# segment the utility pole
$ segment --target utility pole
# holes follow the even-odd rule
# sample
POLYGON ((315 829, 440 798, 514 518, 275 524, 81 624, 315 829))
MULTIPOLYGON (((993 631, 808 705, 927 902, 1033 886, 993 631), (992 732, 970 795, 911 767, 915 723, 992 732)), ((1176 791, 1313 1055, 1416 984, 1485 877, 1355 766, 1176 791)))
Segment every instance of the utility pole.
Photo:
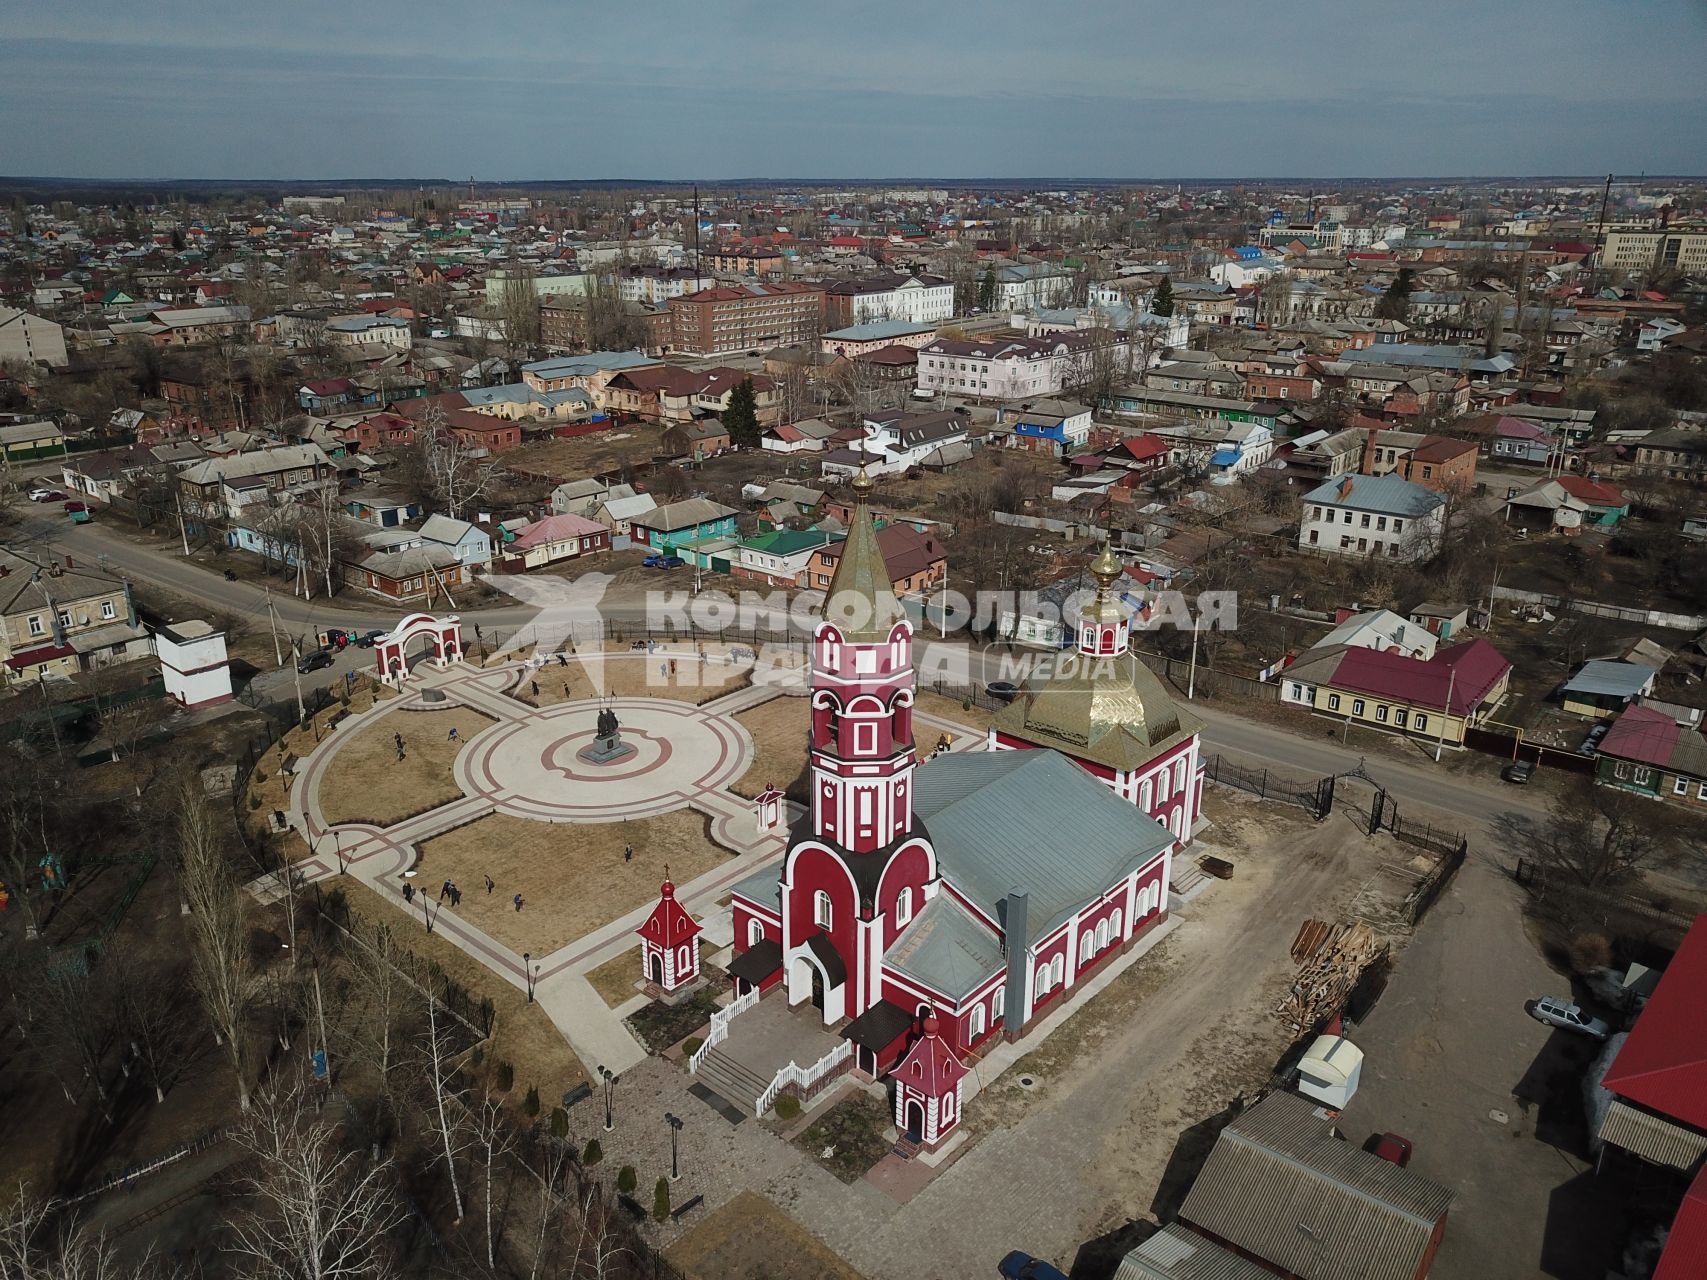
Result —
POLYGON ((1192 643, 1188 683, 1188 701, 1194 699, 1195 679, 1195 673, 1197 662, 1199 627, 1199 616, 1194 613, 1193 618, 1192 643))
POLYGON ((1610 191, 1614 176, 1609 173, 1605 180, 1596 241, 1595 270, 1592 284, 1598 287, 1601 275, 1605 268, 1604 257, 1606 233, 1606 221, 1609 207, 1610 191))
POLYGON ((178 521, 180 528, 183 555, 188 559, 190 552, 187 537, 187 529, 183 511, 181 491, 174 485, 174 492, 178 521))
POLYGON ((292 661, 298 716, 298 724, 300 725, 307 719, 303 697, 301 678, 300 654, 297 642, 293 639, 291 643, 292 661))
POLYGON ((276 615, 270 592, 270 582, 265 587, 266 604, 269 618, 269 625, 275 648, 275 665, 280 666, 283 662, 282 649, 278 632, 276 615))
POLYGON ((319 968, 318 961, 313 974, 313 983, 319 1040, 319 1046, 323 1061, 325 1089, 329 1090, 331 1081, 331 1068, 329 1046, 326 1033, 319 968))
POLYGON ((1449 718, 1455 686, 1456 671, 1455 667, 1450 670, 1449 677, 1449 688, 1445 707, 1443 708, 1442 721, 1437 740, 1437 746, 1434 760, 1439 763, 1442 755, 1446 726, 1449 718))

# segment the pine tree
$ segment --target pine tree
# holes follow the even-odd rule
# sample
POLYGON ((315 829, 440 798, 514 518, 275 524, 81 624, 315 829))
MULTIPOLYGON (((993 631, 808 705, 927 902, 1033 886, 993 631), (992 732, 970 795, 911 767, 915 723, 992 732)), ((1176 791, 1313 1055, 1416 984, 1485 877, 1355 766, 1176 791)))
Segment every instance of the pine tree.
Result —
POLYGON ((723 414, 723 423, 733 444, 742 447, 757 447, 760 443, 760 429, 756 413, 756 393, 751 379, 747 378, 734 388, 730 395, 729 406, 723 414))
POLYGON ((1404 320, 1408 312, 1409 300, 1412 291, 1411 268, 1400 268, 1399 272, 1376 305, 1374 312, 1374 318, 1388 320, 1404 320))
POLYGON ((987 268, 979 282, 977 293, 977 304, 980 310, 986 312, 992 309, 996 294, 996 278, 993 268, 987 268))
POLYGON ((654 1220, 661 1223, 671 1214, 671 1200, 668 1179, 661 1176, 656 1182, 653 1212, 654 1220))
POLYGON ((1150 311, 1158 317, 1172 317, 1175 308, 1171 279, 1164 276, 1152 295, 1150 311))

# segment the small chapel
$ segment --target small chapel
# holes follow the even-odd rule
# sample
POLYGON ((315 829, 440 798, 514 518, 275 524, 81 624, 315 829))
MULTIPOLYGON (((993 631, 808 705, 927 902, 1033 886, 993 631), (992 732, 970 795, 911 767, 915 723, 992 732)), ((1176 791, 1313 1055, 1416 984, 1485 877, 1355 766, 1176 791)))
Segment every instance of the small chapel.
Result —
POLYGON ((1076 650, 1037 674, 993 723, 984 751, 943 754, 921 764, 915 744, 913 628, 894 595, 869 508, 871 481, 862 474, 852 482, 857 505, 811 646, 809 811, 792 832, 782 866, 748 877, 733 888, 734 957, 728 968, 739 992, 780 990, 790 1005, 807 1006, 853 1045, 855 1068, 865 1076, 892 1080, 898 1129, 926 1149, 944 1142, 957 1123, 967 1060, 1002 1039, 1015 1040, 1167 915, 1171 857, 1191 836, 1201 801, 1200 726, 1129 651, 1130 620, 1113 587, 1121 568, 1108 548, 1091 567, 1099 590, 1079 624, 1076 650))

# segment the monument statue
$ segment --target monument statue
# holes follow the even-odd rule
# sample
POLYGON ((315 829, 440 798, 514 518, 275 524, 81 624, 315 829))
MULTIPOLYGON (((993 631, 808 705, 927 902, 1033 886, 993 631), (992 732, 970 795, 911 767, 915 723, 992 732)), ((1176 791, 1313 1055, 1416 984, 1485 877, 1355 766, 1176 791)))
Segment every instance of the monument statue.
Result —
POLYGON ((594 742, 576 753, 578 758, 589 763, 600 765, 615 763, 634 755, 636 750, 633 746, 622 741, 619 732, 619 719, 613 707, 605 706, 600 709, 597 715, 594 742))
POLYGON ((598 737, 604 738, 616 735, 619 728, 618 718, 613 708, 606 707, 601 709, 598 715, 596 731, 598 737))

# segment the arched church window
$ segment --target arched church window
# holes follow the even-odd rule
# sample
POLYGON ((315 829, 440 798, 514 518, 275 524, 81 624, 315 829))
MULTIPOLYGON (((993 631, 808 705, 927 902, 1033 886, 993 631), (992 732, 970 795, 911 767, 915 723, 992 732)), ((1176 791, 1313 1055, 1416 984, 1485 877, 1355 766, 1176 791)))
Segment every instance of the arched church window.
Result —
POLYGON ((751 919, 748 924, 748 946, 756 945, 764 940, 764 927, 762 922, 756 919, 751 919))
POLYGON ((912 918, 914 911, 914 900, 913 889, 909 886, 901 889, 897 895, 895 908, 898 925, 906 925, 912 918))
POLYGON ((827 930, 832 926, 833 916, 833 910, 830 895, 825 891, 819 890, 814 893, 814 920, 819 927, 827 930))

